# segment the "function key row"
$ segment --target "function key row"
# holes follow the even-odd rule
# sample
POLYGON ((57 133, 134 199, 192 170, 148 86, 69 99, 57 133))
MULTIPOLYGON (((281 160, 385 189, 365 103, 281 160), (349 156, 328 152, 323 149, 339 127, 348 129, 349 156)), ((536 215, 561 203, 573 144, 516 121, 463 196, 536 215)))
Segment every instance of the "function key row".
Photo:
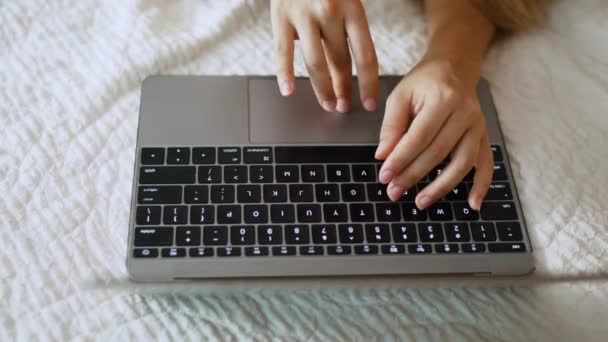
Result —
MULTIPOLYGON (((526 245, 522 243, 488 243, 486 249, 486 244, 480 243, 466 243, 458 244, 447 243, 443 244, 414 244, 404 245, 400 244, 372 245, 350 245, 320 246, 301 246, 297 248, 293 246, 284 246, 266 247, 262 246, 250 247, 193 247, 188 249, 180 247, 166 248, 161 249, 162 258, 185 258, 187 250, 190 258, 197 258, 212 257, 216 255, 220 257, 233 257, 248 256, 252 257, 267 256, 281 256, 296 256, 298 251, 300 256, 320 256, 327 255, 331 256, 350 255, 377 255, 381 253, 385 255, 424 254, 430 254, 434 251, 439 254, 465 253, 470 254, 490 252, 495 253, 518 253, 526 251, 526 245)), ((158 248, 136 248, 133 252, 134 258, 157 258, 159 254, 158 248)))
MULTIPOLYGON (((238 164, 242 163, 249 164, 269 164, 274 162, 278 164, 303 163, 376 163, 375 154, 376 146, 371 145, 347 146, 337 145, 339 146, 278 146, 274 147, 264 146, 257 146, 237 147, 233 146, 223 147, 171 147, 167 148, 159 147, 146 147, 141 149, 140 159, 141 165, 185 164, 238 164)), ((502 153, 499 146, 493 145, 492 149, 495 162, 503 161, 502 153)))

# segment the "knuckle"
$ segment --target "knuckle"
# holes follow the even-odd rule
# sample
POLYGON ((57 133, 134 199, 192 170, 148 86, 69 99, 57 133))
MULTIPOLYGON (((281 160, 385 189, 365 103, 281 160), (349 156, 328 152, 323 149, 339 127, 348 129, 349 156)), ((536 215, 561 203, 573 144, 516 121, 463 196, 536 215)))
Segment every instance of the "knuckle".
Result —
POLYGON ((316 12, 319 18, 324 19, 333 19, 339 15, 341 9, 341 5, 340 1, 334 0, 318 0, 316 3, 316 12))
POLYGON ((306 59, 306 65, 308 70, 312 72, 320 72, 325 69, 324 68, 326 62, 323 56, 318 55, 314 55, 306 59))

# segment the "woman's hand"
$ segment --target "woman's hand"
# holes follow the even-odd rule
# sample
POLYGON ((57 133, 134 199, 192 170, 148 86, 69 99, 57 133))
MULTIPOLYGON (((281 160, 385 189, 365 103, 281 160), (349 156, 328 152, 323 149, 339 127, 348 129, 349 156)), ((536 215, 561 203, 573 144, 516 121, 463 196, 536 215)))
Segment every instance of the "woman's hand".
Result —
POLYGON ((378 64, 364 9, 360 0, 271 0, 271 14, 278 64, 277 78, 281 95, 288 96, 295 92, 295 81, 293 68, 294 40, 299 39, 301 44, 304 58, 316 96, 321 106, 327 111, 336 111, 345 112, 349 110, 352 87, 352 72, 349 42, 357 69, 361 100, 365 108, 370 111, 376 108, 378 92, 378 64))
POLYGON ((422 210, 444 196, 457 186, 472 168, 475 167, 474 183, 468 198, 469 206, 478 211, 491 183, 493 172, 493 158, 489 143, 485 120, 476 95, 476 78, 460 77, 459 70, 446 60, 429 58, 422 61, 403 78, 388 98, 376 158, 384 161, 379 177, 382 183, 389 183, 387 193, 392 200, 398 200, 404 192, 416 184, 451 153, 451 160, 441 174, 432 182, 418 193, 415 204, 422 210))

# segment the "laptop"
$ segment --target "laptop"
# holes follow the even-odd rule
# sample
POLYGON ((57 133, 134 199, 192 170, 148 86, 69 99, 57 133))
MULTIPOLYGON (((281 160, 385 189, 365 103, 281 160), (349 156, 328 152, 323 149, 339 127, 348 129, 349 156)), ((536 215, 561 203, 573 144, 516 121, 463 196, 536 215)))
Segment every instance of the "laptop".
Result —
POLYGON ((506 150, 487 81, 479 81, 478 94, 486 119, 495 162, 493 182, 480 212, 471 210, 466 202, 472 179, 472 173, 442 200, 425 210, 418 210, 414 203, 416 192, 435 178, 446 165, 441 163, 419 184, 406 192, 399 201, 390 202, 377 178, 380 162, 373 158, 384 111, 384 101, 401 77, 381 76, 378 110, 367 113, 359 103, 357 91, 353 95, 353 108, 346 114, 325 112, 319 107, 308 79, 296 79, 296 94, 290 97, 280 96, 274 77, 222 76, 152 76, 143 81, 136 149, 126 263, 129 276, 136 281, 164 281, 207 278, 433 274, 517 275, 533 271, 532 250, 506 150))

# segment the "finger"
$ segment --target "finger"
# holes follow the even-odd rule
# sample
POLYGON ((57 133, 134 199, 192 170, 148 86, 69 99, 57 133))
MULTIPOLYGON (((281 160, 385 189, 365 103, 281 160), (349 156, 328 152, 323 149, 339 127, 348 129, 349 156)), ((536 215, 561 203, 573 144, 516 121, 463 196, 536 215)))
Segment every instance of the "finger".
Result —
POLYGON ((453 114, 448 119, 431 144, 409 165, 398 175, 392 180, 387 190, 388 197, 394 200, 398 200, 405 190, 409 189, 426 176, 432 169, 443 161, 463 136, 470 124, 462 115, 453 114))
POLYGON ((315 93, 319 102, 323 109, 330 112, 335 111, 336 104, 336 100, 330 76, 324 49, 321 38, 320 28, 311 22, 306 22, 300 24, 296 27, 302 47, 304 58, 311 80, 315 93))
MULTIPOLYGON (((384 117, 380 131, 378 147, 375 154, 375 158, 379 160, 385 160, 389 154, 405 133, 409 126, 411 118, 411 95, 410 91, 398 91, 396 88, 389 96, 386 101, 384 117)), ((382 173, 380 178, 390 180, 395 175, 385 174, 383 178, 382 173)))
POLYGON ((452 158, 441 174, 432 182, 421 191, 420 191, 415 200, 416 204, 419 209, 424 209, 428 207, 433 203, 443 197, 460 183, 473 167, 479 151, 479 143, 480 129, 477 127, 473 127, 466 132, 452 153, 452 158))
POLYGON ((359 89, 362 103, 366 110, 371 111, 376 109, 377 103, 379 81, 378 76, 379 68, 376 53, 363 6, 358 1, 347 9, 347 13, 345 19, 345 26, 357 69, 359 89))
POLYGON ((487 193, 487 192, 492 181, 494 166, 493 155, 489 143, 488 137, 486 132, 481 141, 480 148, 475 168, 476 169, 473 181, 473 186, 470 192, 468 200, 470 207, 475 210, 480 210, 483 199, 487 193))
POLYGON ((334 91, 337 99, 336 109, 340 112, 347 112, 350 107, 350 101, 352 89, 352 68, 350 54, 346 37, 346 33, 342 22, 336 23, 332 21, 325 25, 322 24, 321 28, 323 37, 324 46, 329 64, 330 73, 334 91))
POLYGON ((402 137, 392 150, 381 168, 381 175, 380 182, 385 184, 391 181, 392 177, 386 177, 386 175, 394 176, 400 174, 422 151, 428 147, 435 138, 439 130, 452 112, 453 106, 450 101, 440 100, 434 96, 432 100, 428 100, 423 104, 419 114, 414 117, 406 134, 402 137))
POLYGON ((275 52, 278 64, 277 73, 277 80, 280 92, 284 96, 292 95, 295 91, 294 60, 294 47, 295 31, 292 25, 286 20, 279 18, 279 16, 274 14, 273 10, 272 21, 272 26, 275 45, 275 52))

